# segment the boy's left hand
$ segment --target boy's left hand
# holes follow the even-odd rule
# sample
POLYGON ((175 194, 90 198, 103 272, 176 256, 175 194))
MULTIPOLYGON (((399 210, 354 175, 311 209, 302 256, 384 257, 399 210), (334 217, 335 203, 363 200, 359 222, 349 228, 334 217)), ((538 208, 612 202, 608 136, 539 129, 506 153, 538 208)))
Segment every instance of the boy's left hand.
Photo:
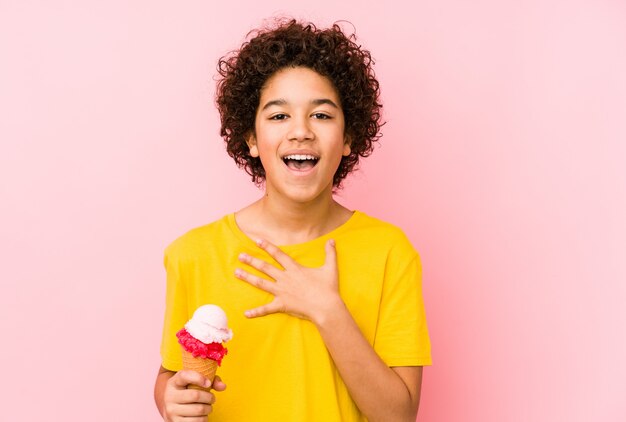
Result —
POLYGON ((274 313, 281 312, 309 320, 317 324, 322 321, 335 305, 342 304, 338 289, 338 273, 335 243, 332 239, 327 242, 325 247, 326 255, 325 262, 321 267, 315 268, 306 267, 299 264, 276 246, 264 240, 257 241, 257 245, 264 250, 278 262, 284 269, 280 269, 263 260, 243 253, 238 256, 240 261, 251 266, 272 279, 272 281, 256 276, 238 268, 235 272, 236 277, 256 287, 274 295, 274 300, 268 304, 246 311, 245 315, 249 318, 259 317, 274 313))

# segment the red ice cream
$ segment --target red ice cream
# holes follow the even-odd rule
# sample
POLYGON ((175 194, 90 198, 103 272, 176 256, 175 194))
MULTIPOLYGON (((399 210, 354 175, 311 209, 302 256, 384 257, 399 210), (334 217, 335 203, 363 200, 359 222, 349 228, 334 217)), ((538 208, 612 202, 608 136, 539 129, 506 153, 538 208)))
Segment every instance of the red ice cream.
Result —
POLYGON ((187 352, 191 353, 194 357, 214 360, 220 365, 223 358, 227 353, 228 351, 220 342, 212 342, 207 344, 195 338, 183 327, 176 335, 180 344, 187 352))

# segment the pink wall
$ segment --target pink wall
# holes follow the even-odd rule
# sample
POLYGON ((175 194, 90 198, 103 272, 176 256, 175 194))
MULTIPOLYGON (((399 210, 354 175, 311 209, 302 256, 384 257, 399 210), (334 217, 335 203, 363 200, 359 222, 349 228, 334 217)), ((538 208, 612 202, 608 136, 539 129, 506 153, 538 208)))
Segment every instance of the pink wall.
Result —
POLYGON ((382 144, 340 195, 346 204, 403 226, 422 255, 425 274, 424 287, 433 344, 434 366, 426 370, 420 420, 479 422, 524 421, 626 421, 626 314, 626 76, 626 6, 620 1, 467 1, 453 0, 423 1, 414 6, 384 6, 379 2, 319 0, 294 8, 289 1, 227 2, 219 7, 207 1, 20 1, 0 2, 0 253, 2 268, 0 300, 2 420, 101 421, 158 421, 151 390, 157 367, 164 292, 163 248, 178 235, 255 200, 258 192, 226 157, 218 133, 218 117, 212 102, 216 58, 239 44, 245 32, 273 13, 285 12, 326 24, 338 19, 352 20, 363 44, 373 51, 382 85, 387 121, 382 144))

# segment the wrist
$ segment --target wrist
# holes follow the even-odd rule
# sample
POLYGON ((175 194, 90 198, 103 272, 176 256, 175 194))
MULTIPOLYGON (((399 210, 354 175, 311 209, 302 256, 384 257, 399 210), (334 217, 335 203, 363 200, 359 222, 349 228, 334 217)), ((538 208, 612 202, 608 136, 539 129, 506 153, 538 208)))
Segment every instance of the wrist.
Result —
POLYGON ((332 326, 339 319, 341 319, 344 313, 350 314, 345 304, 339 295, 338 295, 331 300, 325 301, 323 306, 320 310, 311 320, 319 330, 332 326))

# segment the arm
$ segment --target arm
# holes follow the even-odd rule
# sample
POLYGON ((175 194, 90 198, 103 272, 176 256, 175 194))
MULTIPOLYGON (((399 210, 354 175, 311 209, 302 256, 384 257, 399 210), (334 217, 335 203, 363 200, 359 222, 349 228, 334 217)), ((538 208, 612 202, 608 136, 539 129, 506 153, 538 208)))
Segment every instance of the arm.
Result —
POLYGON ((401 367, 389 368, 380 358, 364 337, 347 309, 342 303, 336 305, 335 309, 325 317, 315 323, 353 399, 361 411, 371 421, 415 421, 419 403, 422 372, 422 367, 401 367))
POLYGON ((226 386, 217 375, 212 383, 198 372, 187 370, 176 372, 170 371, 161 366, 157 375, 154 391, 154 397, 158 409, 165 422, 175 422, 179 421, 192 422, 206 422, 206 418, 212 411, 212 406, 216 400, 215 395, 208 391, 187 388, 190 384, 213 388, 217 391, 223 391, 226 386))
POLYGON ((389 368, 379 357, 363 335, 339 295, 335 248, 333 240, 326 244, 326 262, 321 268, 310 268, 301 266, 275 246, 260 240, 259 245, 285 269, 279 269, 262 260, 242 254, 240 260, 273 278, 274 283, 239 269, 235 272, 237 277, 274 295, 274 300, 269 304, 247 311, 246 317, 259 317, 277 312, 283 312, 312 321, 316 325, 333 360, 354 401, 364 415, 371 421, 415 421, 419 402, 422 367, 403 367, 389 368))
POLYGON ((170 378, 171 378, 177 373, 166 369, 162 366, 160 366, 157 376, 154 389, 154 398, 159 412, 164 419, 165 420, 164 410, 165 406, 164 399, 164 394, 166 385, 170 378))

